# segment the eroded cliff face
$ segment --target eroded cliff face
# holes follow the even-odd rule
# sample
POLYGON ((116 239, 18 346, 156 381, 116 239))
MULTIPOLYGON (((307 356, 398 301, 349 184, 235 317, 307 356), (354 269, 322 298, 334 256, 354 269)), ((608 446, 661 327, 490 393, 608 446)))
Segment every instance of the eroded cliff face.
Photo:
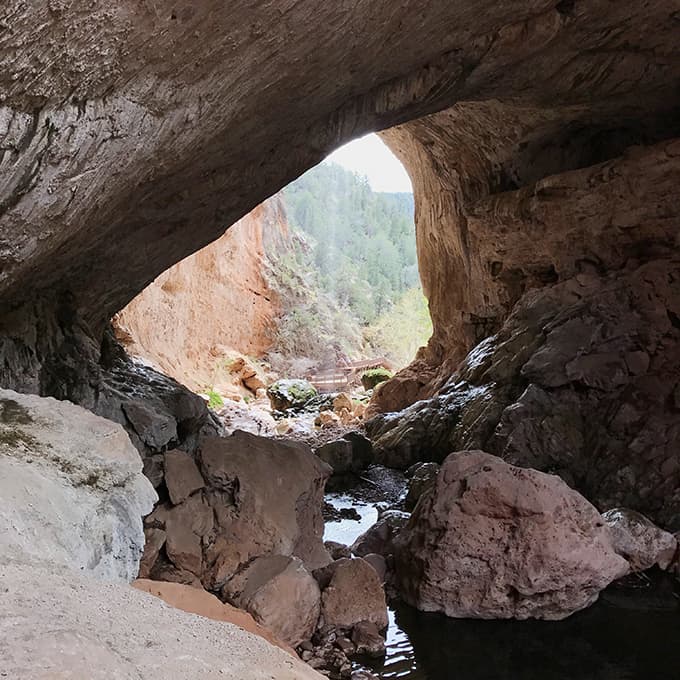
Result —
POLYGON ((192 389, 201 391, 212 385, 231 351, 258 358, 270 348, 276 319, 280 309, 276 292, 269 287, 268 278, 272 259, 289 244, 288 224, 281 199, 273 196, 235 224, 218 240, 167 270, 114 317, 114 328, 118 338, 132 356, 139 356, 151 362, 159 369, 192 389))

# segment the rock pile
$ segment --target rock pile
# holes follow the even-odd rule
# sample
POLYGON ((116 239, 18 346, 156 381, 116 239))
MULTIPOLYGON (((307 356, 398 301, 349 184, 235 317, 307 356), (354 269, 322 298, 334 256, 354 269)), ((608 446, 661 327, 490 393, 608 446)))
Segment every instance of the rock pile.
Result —
POLYGON ((228 438, 206 437, 199 442, 196 460, 183 452, 171 452, 165 455, 163 480, 169 494, 145 521, 148 542, 141 577, 199 585, 218 593, 236 573, 255 558, 263 555, 296 556, 311 570, 331 561, 322 543, 323 521, 321 513, 324 483, 331 470, 303 444, 268 439, 237 431, 228 438))

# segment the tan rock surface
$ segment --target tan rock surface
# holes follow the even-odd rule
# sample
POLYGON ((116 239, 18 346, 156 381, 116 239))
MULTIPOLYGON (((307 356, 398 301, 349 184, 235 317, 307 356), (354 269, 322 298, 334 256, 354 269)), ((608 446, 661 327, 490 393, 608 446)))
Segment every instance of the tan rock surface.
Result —
POLYGON ((310 680, 322 677, 310 668, 260 637, 229 623, 211 620, 170 607, 158 598, 124 584, 104 583, 71 571, 21 561, 0 564, 0 578, 4 591, 0 603, 0 616, 3 632, 0 642, 1 669, 8 677, 24 680, 44 680, 67 677, 76 680, 110 680, 114 678, 144 680, 194 680, 199 675, 201 679, 262 680, 310 680))
POLYGON ((299 559, 280 555, 269 555, 256 558, 235 576, 228 581, 222 592, 224 597, 239 607, 251 613, 257 621, 271 630, 282 640, 294 647, 311 638, 316 628, 320 611, 320 592, 316 581, 299 559))
POLYGON ((249 613, 221 601, 215 596, 204 590, 177 583, 153 581, 146 579, 137 579, 131 584, 134 588, 158 597, 172 607, 213 620, 226 622, 237 626, 247 632, 252 633, 264 639, 271 644, 279 647, 297 659, 297 655, 293 649, 275 636, 268 630, 257 623, 249 613))
POLYGON ((478 451, 453 453, 444 461, 432 491, 422 498, 410 520, 395 540, 396 569, 399 591, 406 601, 424 611, 439 611, 456 618, 518 618, 561 619, 593 603, 603 588, 629 571, 628 563, 614 551, 609 531, 597 510, 556 476, 510 466, 494 456, 478 451))
MULTIPOLYGON (((164 372, 197 391, 210 387, 217 387, 228 378, 230 353, 234 351, 256 357, 261 356, 271 345, 274 322, 279 310, 276 293, 267 284, 267 243, 271 253, 279 241, 285 243, 288 237, 288 225, 282 204, 278 198, 273 198, 260 206, 235 224, 215 242, 169 268, 115 316, 114 323, 117 335, 132 355, 142 357, 164 372)), ((265 385, 252 368, 241 376, 249 390, 254 392, 265 385)))
POLYGON ((385 629, 388 624, 387 610, 382 582, 375 569, 367 562, 360 558, 344 558, 335 562, 324 570, 329 576, 328 584, 322 589, 321 600, 322 604, 321 613, 324 624, 348 629, 363 621, 368 621, 376 625, 379 630, 385 629))

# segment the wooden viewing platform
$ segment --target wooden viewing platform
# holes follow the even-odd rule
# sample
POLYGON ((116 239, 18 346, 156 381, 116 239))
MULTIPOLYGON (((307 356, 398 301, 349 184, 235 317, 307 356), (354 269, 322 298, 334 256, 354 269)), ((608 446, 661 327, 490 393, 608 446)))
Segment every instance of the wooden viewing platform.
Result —
POLYGON ((322 370, 307 376, 307 380, 321 393, 344 391, 354 383, 364 371, 376 368, 383 368, 392 371, 392 364, 384 357, 350 362, 331 369, 322 370))

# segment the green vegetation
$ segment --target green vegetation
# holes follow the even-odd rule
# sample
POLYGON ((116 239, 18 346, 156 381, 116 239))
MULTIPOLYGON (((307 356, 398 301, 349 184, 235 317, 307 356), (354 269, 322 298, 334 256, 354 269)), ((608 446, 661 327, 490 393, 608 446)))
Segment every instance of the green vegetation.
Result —
POLYGON ((374 193, 365 179, 334 164, 320 164, 283 190, 283 197, 293 234, 293 246, 276 254, 276 262, 270 273, 270 285, 284 302, 285 310, 277 324, 275 342, 276 353, 285 357, 306 357, 332 365, 341 357, 355 359, 365 356, 385 355, 399 367, 408 363, 432 332, 417 270, 413 198, 411 194, 374 193))
POLYGON ((370 323, 389 308, 408 289, 419 285, 416 254, 412 194, 373 193, 366 179, 333 164, 321 164, 305 174, 286 188, 283 192, 291 224, 306 236, 309 246, 309 258, 318 272, 321 290, 332 297, 342 307, 349 308, 361 325, 370 323))
POLYGON ((212 388, 211 388, 206 391, 206 393, 209 398, 208 404, 210 408, 215 409, 224 406, 224 401, 221 395, 212 388))
POLYGON ((369 327, 365 331, 366 345, 371 348, 374 355, 384 355, 388 357, 398 366, 403 366, 412 361, 420 347, 426 345, 432 333, 432 325, 427 303, 421 289, 417 287, 407 291, 396 304, 383 314, 369 327))
POLYGON ((370 369, 364 372, 361 376, 361 383, 366 390, 373 389, 379 384, 393 377, 393 373, 384 368, 380 367, 378 368, 370 369))

